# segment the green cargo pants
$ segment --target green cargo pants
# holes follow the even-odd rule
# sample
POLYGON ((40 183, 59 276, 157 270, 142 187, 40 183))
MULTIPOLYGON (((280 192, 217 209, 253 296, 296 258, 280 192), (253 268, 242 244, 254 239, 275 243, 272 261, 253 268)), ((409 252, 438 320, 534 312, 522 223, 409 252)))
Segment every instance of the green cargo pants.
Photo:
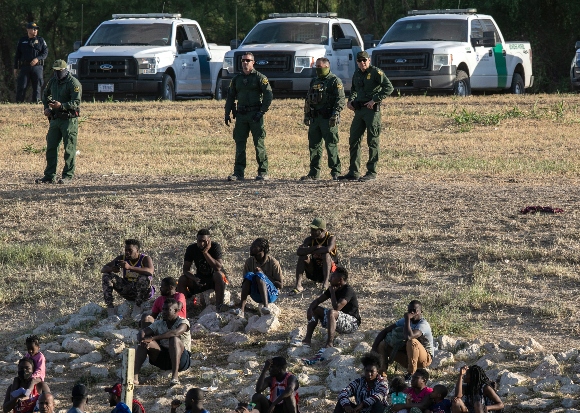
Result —
POLYGON ((363 106, 360 110, 356 110, 350 129, 349 145, 350 151, 350 161, 349 174, 356 177, 360 177, 360 162, 362 137, 365 131, 367 132, 367 142, 369 150, 369 158, 367 164, 367 174, 372 175, 376 175, 376 170, 379 157, 381 124, 381 112, 376 112, 363 106))
POLYGON ((73 178, 76 164, 76 150, 78 131, 78 118, 71 118, 69 119, 55 119, 51 120, 48 132, 46 138, 47 143, 46 152, 46 158, 47 164, 44 173, 44 177, 54 180, 56 176, 58 157, 58 152, 61 141, 63 142, 65 154, 64 155, 64 167, 62 173, 62 178, 73 178))
POLYGON ((250 131, 252 134, 256 155, 256 160, 258 164, 258 175, 266 175, 268 171, 268 159, 264 142, 266 135, 264 128, 264 119, 262 116, 258 122, 254 122, 252 119, 256 112, 254 111, 246 114, 237 114, 233 132, 233 136, 236 146, 234 170, 234 175, 240 176, 244 176, 244 172, 246 167, 246 149, 247 141, 250 131))
POLYGON ((327 152, 328 160, 328 166, 331 171, 331 175, 339 175, 341 171, 341 163, 339 158, 338 147, 339 138, 338 133, 338 126, 329 127, 329 119, 325 119, 321 116, 317 116, 312 119, 308 130, 308 134, 310 161, 310 169, 308 175, 318 177, 320 176, 320 166, 322 154, 322 140, 324 140, 327 152))

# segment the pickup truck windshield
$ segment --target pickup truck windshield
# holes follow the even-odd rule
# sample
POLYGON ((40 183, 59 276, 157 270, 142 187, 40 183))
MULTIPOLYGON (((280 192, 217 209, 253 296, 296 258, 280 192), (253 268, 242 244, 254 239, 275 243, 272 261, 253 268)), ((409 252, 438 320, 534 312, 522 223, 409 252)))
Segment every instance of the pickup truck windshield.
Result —
POLYGON ((328 24, 323 23, 305 22, 283 22, 283 23, 272 21, 273 22, 264 23, 257 25, 246 38, 243 42, 244 45, 253 44, 289 43, 310 44, 315 44, 328 45, 328 24))
POLYGON ((134 24, 108 23, 100 26, 87 44, 87 46, 113 46, 136 45, 151 46, 155 45, 162 46, 170 44, 172 26, 169 24, 134 24))
POLYGON ((382 39, 380 44, 398 42, 427 41, 443 41, 468 42, 468 20, 446 19, 431 19, 415 20, 403 20, 395 22, 382 39))

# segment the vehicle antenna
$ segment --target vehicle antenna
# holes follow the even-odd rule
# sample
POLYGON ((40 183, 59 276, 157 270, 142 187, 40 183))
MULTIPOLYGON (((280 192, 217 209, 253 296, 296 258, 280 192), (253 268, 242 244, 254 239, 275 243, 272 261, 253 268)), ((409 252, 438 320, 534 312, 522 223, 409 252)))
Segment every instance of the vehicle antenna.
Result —
POLYGON ((165 2, 164 0, 162 7, 162 13, 164 13, 164 10, 165 2))
POLYGON ((80 38, 81 46, 83 43, 83 33, 84 15, 84 4, 81 4, 81 29, 80 38))

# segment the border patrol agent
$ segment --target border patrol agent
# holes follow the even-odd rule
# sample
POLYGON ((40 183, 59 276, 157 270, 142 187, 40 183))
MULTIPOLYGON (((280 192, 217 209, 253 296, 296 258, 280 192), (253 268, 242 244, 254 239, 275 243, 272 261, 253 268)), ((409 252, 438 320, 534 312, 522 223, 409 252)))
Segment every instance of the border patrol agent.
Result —
POLYGON ((14 75, 17 79, 16 103, 24 102, 26 92, 29 82, 32 86, 32 96, 31 101, 35 103, 39 102, 41 98, 41 92, 43 84, 43 69, 44 61, 48 55, 48 48, 44 39, 37 35, 39 27, 33 22, 29 22, 26 26, 27 32, 27 36, 22 37, 18 42, 14 62, 14 75))
POLYGON ((311 80, 310 86, 304 109, 305 113, 304 124, 309 127, 308 134, 310 161, 310 169, 308 175, 302 177, 301 180, 315 180, 320 179, 320 165, 322 153, 322 140, 325 141, 328 159, 328 166, 331 170, 332 180, 338 180, 341 170, 341 164, 338 152, 338 125, 340 121, 340 113, 345 107, 345 93, 341 79, 330 71, 330 61, 326 58, 319 58, 316 62, 316 70, 317 76, 311 80))
POLYGON ((338 177, 342 180, 358 180, 363 182, 376 179, 376 170, 379 157, 381 124, 380 103, 393 92, 393 86, 384 73, 379 69, 371 65, 369 55, 365 50, 357 54, 357 63, 358 67, 353 76, 351 92, 347 106, 351 110, 355 111, 350 130, 349 146, 350 154, 350 165, 348 174, 338 177), (367 164, 367 171, 365 175, 359 178, 361 147, 361 142, 366 129, 367 135, 367 142, 369 149, 369 158, 367 164))
POLYGON ((56 179, 56 173, 58 158, 58 152, 59 144, 63 141, 65 154, 64 159, 65 163, 61 177, 57 182, 61 184, 69 183, 74 176, 77 138, 78 134, 78 121, 82 91, 80 82, 68 72, 66 62, 60 59, 55 61, 52 67, 54 74, 50 79, 43 93, 42 101, 44 106, 44 115, 48 117, 50 124, 46 138, 47 142, 46 153, 47 165, 42 178, 37 179, 35 183, 54 183, 56 179))
POLYGON ((254 69, 254 55, 249 52, 242 55, 242 73, 238 74, 231 80, 225 107, 225 123, 228 127, 231 122, 230 112, 236 121, 233 133, 233 137, 236 144, 236 151, 233 175, 228 176, 228 181, 243 180, 246 163, 246 144, 250 132, 252 133, 256 154, 256 160, 258 164, 258 173, 255 180, 268 180, 268 159, 264 143, 266 135, 263 116, 268 110, 273 98, 272 90, 267 77, 254 69), (236 98, 238 103, 237 110, 235 102, 236 98))

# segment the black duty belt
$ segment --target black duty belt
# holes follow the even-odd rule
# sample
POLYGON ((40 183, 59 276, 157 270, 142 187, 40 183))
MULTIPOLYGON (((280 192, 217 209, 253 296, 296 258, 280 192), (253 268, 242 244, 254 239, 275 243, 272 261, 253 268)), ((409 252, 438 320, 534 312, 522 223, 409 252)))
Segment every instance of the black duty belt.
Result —
MULTIPOLYGON (((30 65, 31 61, 31 60, 29 61, 19 61, 19 63, 21 66, 24 65, 30 65)), ((38 60, 37 66, 43 66, 44 64, 44 60, 38 60)))
POLYGON ((261 105, 255 105, 253 106, 238 106, 237 111, 237 112, 241 114, 245 114, 249 113, 253 111, 257 111, 261 109, 261 105))
POLYGON ((320 109, 313 109, 312 112, 313 116, 319 116, 325 119, 329 119, 332 116, 333 110, 332 108, 324 108, 320 109))
MULTIPOLYGON (((368 109, 363 101, 352 101, 351 103, 355 110, 359 110, 365 108, 367 108, 368 109)), ((379 112, 380 110, 380 101, 379 103, 375 103, 373 109, 375 112, 379 112)))

